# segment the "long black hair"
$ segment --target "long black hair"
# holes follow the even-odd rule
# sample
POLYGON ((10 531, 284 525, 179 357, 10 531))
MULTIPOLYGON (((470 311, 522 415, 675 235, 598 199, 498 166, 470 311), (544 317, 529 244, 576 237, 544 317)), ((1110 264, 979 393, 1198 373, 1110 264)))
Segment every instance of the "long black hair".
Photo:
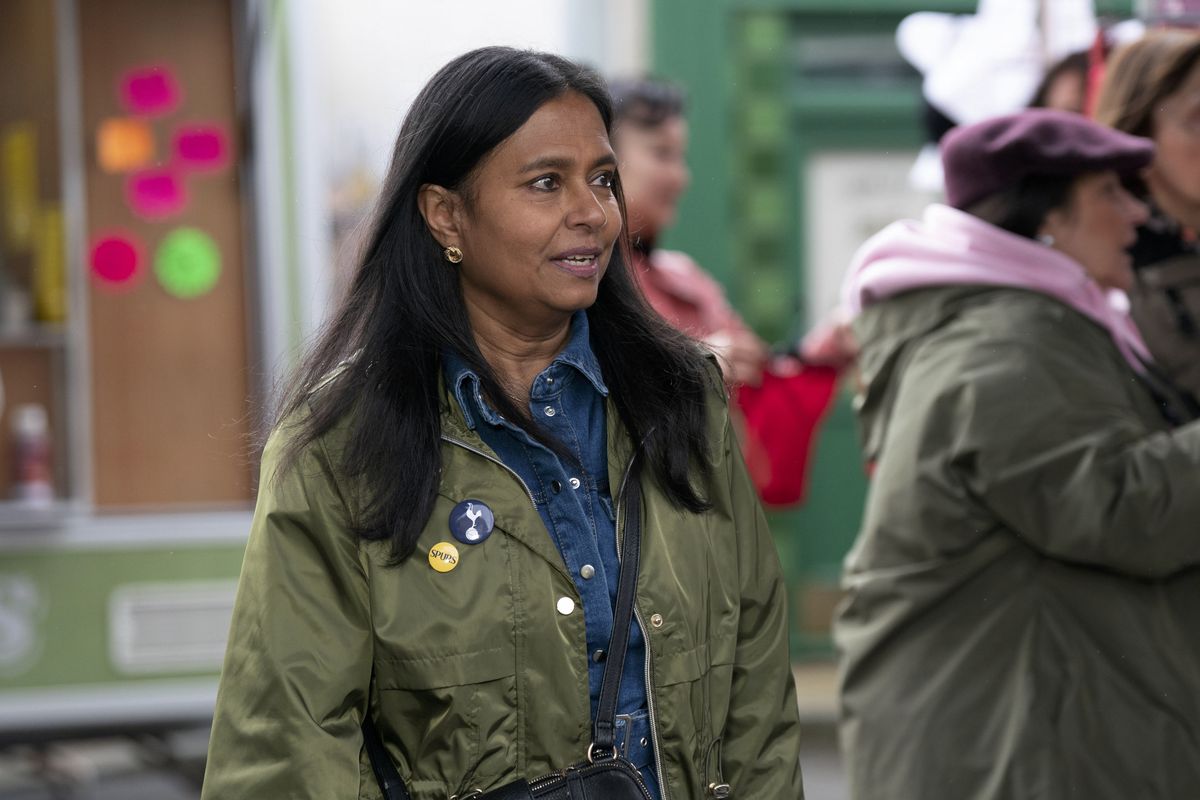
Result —
MULTIPOLYGON (((441 353, 454 352, 479 375, 483 392, 501 414, 545 442, 547 437, 509 397, 475 343, 456 271, 446 261, 420 213, 417 198, 422 185, 433 184, 453 190, 467 189, 474 170, 493 149, 519 129, 542 104, 572 91, 591 99, 611 134, 612 105, 602 79, 591 70, 555 55, 490 46, 466 54, 443 66, 416 98, 400 131, 359 264, 344 298, 305 358, 282 397, 275 424, 290 427, 281 468, 339 423, 346 425, 345 445, 331 455, 343 475, 365 489, 353 523, 358 536, 370 540, 388 539, 396 562, 409 557, 435 503, 441 468, 441 353)), ((709 506, 698 488, 709 475, 704 401, 714 379, 699 349, 650 310, 628 270, 628 242, 622 234, 588 314, 592 345, 621 419, 633 441, 642 443, 645 463, 666 494, 680 506, 697 512, 709 506)), ((614 189, 624 217, 624 201, 618 175, 614 189)))

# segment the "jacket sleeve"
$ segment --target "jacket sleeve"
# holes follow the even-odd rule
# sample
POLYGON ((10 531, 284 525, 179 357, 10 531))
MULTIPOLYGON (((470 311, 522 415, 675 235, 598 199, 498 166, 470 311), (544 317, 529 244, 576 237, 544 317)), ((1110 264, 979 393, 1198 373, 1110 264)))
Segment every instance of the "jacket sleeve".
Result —
POLYGON ((365 568, 322 443, 314 442, 287 471, 273 475, 283 443, 278 430, 269 442, 264 456, 258 502, 244 559, 216 705, 202 799, 231 800, 270 798, 337 800, 359 798, 361 737, 359 728, 371 676, 372 640, 365 568))
POLYGON ((1200 563, 1200 422, 1172 430, 1149 427, 1123 387, 1112 385, 1111 374, 1090 363, 1073 364, 1012 345, 1014 352, 997 352, 977 362, 935 418, 966 420, 952 448, 952 466, 963 479, 965 488, 1009 529, 1049 557, 1105 568, 1135 577, 1160 578, 1200 563))
POLYGON ((800 733, 796 693, 788 648, 787 595, 778 556, 761 507, 731 428, 726 424, 723 463, 728 474, 731 507, 735 520, 741 602, 728 714, 721 744, 723 778, 731 787, 734 798, 802 799, 803 795, 799 750, 800 733))

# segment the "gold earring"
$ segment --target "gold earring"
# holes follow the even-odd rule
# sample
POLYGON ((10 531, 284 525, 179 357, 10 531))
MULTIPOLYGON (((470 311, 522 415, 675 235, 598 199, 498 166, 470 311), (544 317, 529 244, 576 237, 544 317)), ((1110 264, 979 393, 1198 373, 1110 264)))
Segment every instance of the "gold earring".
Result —
POLYGON ((458 246, 450 246, 445 248, 443 252, 446 260, 447 261, 453 264, 459 264, 463 259, 463 252, 458 246))

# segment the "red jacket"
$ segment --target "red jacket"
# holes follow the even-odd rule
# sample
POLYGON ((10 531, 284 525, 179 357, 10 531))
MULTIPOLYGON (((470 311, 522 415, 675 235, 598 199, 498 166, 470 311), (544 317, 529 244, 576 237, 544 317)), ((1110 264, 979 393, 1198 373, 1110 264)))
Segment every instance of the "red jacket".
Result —
MULTIPOLYGON (((832 401, 838 373, 833 367, 807 365, 792 357, 775 358, 764 371, 760 385, 731 387, 740 415, 742 451, 762 501, 768 505, 783 506, 803 501, 808 467, 817 430, 832 401)), ((746 325, 729 304, 720 285, 686 254, 674 251, 654 250, 649 257, 637 251, 632 270, 650 304, 673 326, 699 340, 721 331, 746 330, 746 325)))

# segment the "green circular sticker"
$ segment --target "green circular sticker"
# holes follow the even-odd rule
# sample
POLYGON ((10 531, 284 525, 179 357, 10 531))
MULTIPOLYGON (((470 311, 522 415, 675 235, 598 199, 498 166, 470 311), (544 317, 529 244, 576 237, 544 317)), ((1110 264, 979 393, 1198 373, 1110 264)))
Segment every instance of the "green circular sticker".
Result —
POLYGON ((167 292, 179 298, 190 299, 207 293, 215 286, 221 271, 220 256, 217 246, 211 237, 197 229, 184 227, 173 231, 165 237, 159 246, 155 258, 154 271, 159 282, 167 292))

